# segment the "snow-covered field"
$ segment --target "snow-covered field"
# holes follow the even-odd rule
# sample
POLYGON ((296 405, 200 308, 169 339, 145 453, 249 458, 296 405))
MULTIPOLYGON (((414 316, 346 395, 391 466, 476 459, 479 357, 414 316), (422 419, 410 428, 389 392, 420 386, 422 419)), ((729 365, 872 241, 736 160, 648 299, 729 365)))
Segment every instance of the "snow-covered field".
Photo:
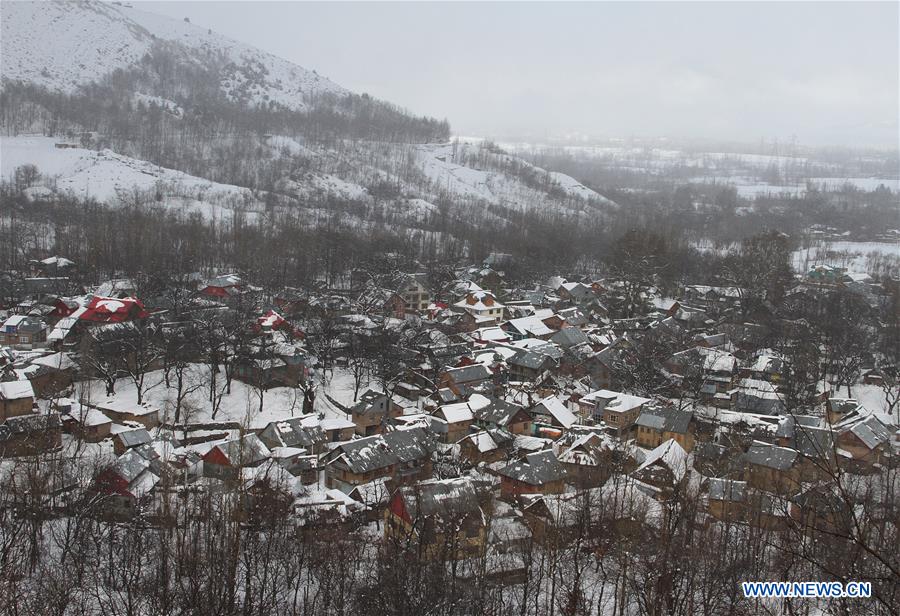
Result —
MULTIPOLYGON (((250 429, 259 429, 273 421, 303 414, 303 392, 299 389, 283 387, 273 388, 263 393, 263 411, 259 410, 259 397, 256 389, 236 379, 232 381, 230 394, 224 394, 219 408, 214 419, 209 398, 209 373, 207 365, 194 364, 190 368, 189 385, 200 384, 200 388, 186 395, 183 404, 182 422, 187 414, 191 423, 218 422, 237 422, 250 429)), ((352 404, 353 394, 352 378, 344 372, 336 372, 335 378, 319 388, 314 410, 328 417, 346 419, 346 415, 327 401, 323 393, 327 393, 342 403, 352 404)), ((173 421, 177 391, 171 388, 166 389, 162 371, 158 370, 147 374, 145 384, 143 401, 159 409, 161 421, 173 421)), ((103 381, 96 380, 79 383, 78 398, 97 403, 107 399, 103 381)), ((116 382, 114 399, 128 403, 137 403, 137 390, 132 380, 123 378, 116 382)), ((218 388, 224 387, 224 375, 220 373, 218 377, 218 388)))
POLYGON ((600 166, 654 176, 663 176, 676 170, 681 174, 690 169, 692 177, 683 177, 685 182, 714 183, 734 186, 740 196, 750 199, 760 196, 781 194, 802 195, 807 191, 807 180, 822 190, 837 190, 848 184, 864 191, 872 191, 882 185, 896 193, 900 191, 900 179, 894 177, 837 176, 842 170, 838 165, 817 160, 805 156, 769 155, 742 153, 692 151, 660 147, 590 146, 575 145, 551 146, 530 143, 513 142, 499 144, 509 151, 532 155, 547 154, 563 154, 578 159, 597 161, 600 166), (758 175, 774 171, 790 181, 776 184, 760 181, 758 175))
POLYGON ((876 261, 883 263, 893 260, 900 266, 900 243, 877 242, 829 241, 820 241, 807 248, 800 248, 792 254, 792 267, 799 272, 806 272, 812 267, 818 265, 828 265, 846 268, 849 272, 858 273, 873 273, 874 265, 876 261))

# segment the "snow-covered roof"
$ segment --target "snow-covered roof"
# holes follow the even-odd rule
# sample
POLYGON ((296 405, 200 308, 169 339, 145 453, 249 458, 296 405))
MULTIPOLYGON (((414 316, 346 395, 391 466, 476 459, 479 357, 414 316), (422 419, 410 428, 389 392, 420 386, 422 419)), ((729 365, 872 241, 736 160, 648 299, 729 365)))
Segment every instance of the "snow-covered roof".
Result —
POLYGON ((542 399, 532 408, 532 412, 537 413, 546 413, 553 417, 563 428, 568 428, 575 424, 577 420, 575 415, 553 394, 542 399))
POLYGON ((615 412, 627 412, 651 401, 651 399, 624 393, 604 389, 591 392, 587 394, 580 399, 581 403, 597 404, 603 410, 615 412))
POLYGON ((7 400, 14 400, 28 398, 34 398, 35 394, 31 382, 27 380, 18 380, 16 381, 10 381, 0 382, 0 398, 7 400))

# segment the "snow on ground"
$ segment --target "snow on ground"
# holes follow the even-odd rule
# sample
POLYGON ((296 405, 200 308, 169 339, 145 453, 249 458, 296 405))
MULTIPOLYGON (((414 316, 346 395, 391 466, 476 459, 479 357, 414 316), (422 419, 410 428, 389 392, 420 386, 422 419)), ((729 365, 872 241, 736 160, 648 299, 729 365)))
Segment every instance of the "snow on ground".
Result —
POLYGON ((213 182, 178 171, 159 167, 148 162, 121 155, 109 150, 95 151, 82 148, 56 148, 54 138, 36 136, 20 137, 0 137, 0 176, 10 180, 18 166, 34 163, 41 174, 41 185, 54 188, 57 193, 68 193, 80 198, 94 198, 100 201, 113 203, 131 197, 135 191, 156 196, 157 191, 164 199, 162 203, 174 209, 197 212, 209 218, 222 213, 222 209, 243 207, 250 202, 251 192, 245 188, 213 182))
POLYGON ((611 204, 612 202, 591 189, 585 186, 570 176, 559 172, 549 172, 551 177, 567 194, 587 200, 591 200, 596 199, 611 204))
MULTIPOLYGON (((852 396, 869 411, 883 413, 887 411, 887 404, 885 394, 882 388, 878 385, 856 384, 851 387, 852 396)), ((846 396, 846 386, 833 393, 835 397, 846 396)))
POLYGON ((135 93, 132 99, 136 105, 141 104, 149 108, 154 105, 162 109, 177 119, 182 119, 184 115, 184 111, 182 107, 173 101, 157 96, 141 93, 135 93))
POLYGON ((799 272, 806 272, 813 266, 825 264, 838 267, 843 267, 853 273, 867 273, 870 269, 870 262, 873 257, 900 259, 900 243, 882 242, 822 241, 805 248, 798 249, 792 253, 792 267, 799 272))
MULTIPOLYGON (((262 413, 259 409, 259 398, 256 388, 235 379, 231 382, 231 394, 224 394, 218 413, 213 419, 208 389, 209 369, 206 365, 194 364, 190 367, 189 383, 202 383, 203 387, 186 395, 183 409, 191 409, 188 413, 190 423, 219 422, 237 422, 251 429, 260 429, 271 422, 303 414, 303 392, 299 389, 284 387, 272 388, 263 393, 262 413)), ((174 410, 177 393, 175 389, 165 387, 163 371, 159 370, 146 374, 143 401, 160 409, 160 421, 174 421, 174 410)), ((104 383, 100 379, 79 384, 78 398, 96 403, 107 399, 104 383)), ((137 403, 137 390, 131 379, 119 379, 116 384, 114 398, 127 403, 137 403)), ((326 417, 347 418, 345 414, 318 395, 314 410, 324 413, 326 417)), ((335 385, 326 386, 325 391, 336 391, 345 396, 346 381, 342 376, 335 385)), ((220 371, 218 384, 220 388, 224 385, 224 375, 220 371)), ((352 383, 349 396, 352 402, 352 383)))
MULTIPOLYGON (((326 382, 322 389, 322 393, 326 393, 339 403, 348 407, 354 405, 354 383, 352 374, 349 370, 341 368, 335 368, 333 372, 328 373, 326 382)), ((361 395, 367 388, 370 384, 367 378, 362 381, 358 394, 361 395)))
POLYGON ((480 199, 496 204, 500 199, 492 192, 489 182, 492 176, 490 172, 478 170, 452 162, 453 144, 444 144, 438 145, 428 144, 416 147, 419 163, 422 170, 428 178, 436 184, 438 188, 462 196, 480 199))
MULTIPOLYGON (((438 191, 445 191, 462 197, 482 200, 494 204, 520 209, 526 209, 538 203, 546 203, 547 194, 526 184, 514 174, 476 168, 454 162, 479 154, 477 144, 460 142, 455 145, 451 143, 443 144, 423 144, 415 147, 416 159, 421 170, 438 191)), ((547 171, 516 157, 501 153, 489 153, 498 164, 508 164, 514 168, 530 169, 540 174, 546 174, 548 183, 555 182, 568 196, 585 201, 597 201, 614 206, 612 201, 586 187, 570 176, 560 173, 547 171)))
POLYGON ((293 138, 285 136, 276 135, 265 138, 266 144, 278 152, 280 152, 285 149, 292 155, 297 156, 301 156, 311 158, 318 156, 318 153, 308 148, 293 138))

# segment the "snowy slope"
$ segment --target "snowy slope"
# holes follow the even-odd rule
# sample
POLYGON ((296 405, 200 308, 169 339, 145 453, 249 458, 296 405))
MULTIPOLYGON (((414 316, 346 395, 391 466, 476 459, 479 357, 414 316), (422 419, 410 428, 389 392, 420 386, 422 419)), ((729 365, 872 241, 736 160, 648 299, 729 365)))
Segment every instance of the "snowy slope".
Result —
POLYGON ((55 139, 43 137, 3 137, 0 141, 0 177, 9 180, 17 167, 26 164, 36 164, 41 175, 40 185, 49 188, 53 192, 70 194, 80 198, 90 197, 102 202, 113 203, 131 198, 136 193, 156 197, 157 192, 163 197, 165 205, 187 211, 197 210, 206 215, 214 215, 220 208, 231 209, 252 203, 251 192, 246 188, 216 183, 178 171, 155 166, 148 162, 117 154, 109 150, 96 151, 79 148, 55 148, 55 139))
POLYGON ((254 103, 271 100, 297 110, 304 109, 315 96, 327 93, 342 95, 348 91, 314 72, 272 55, 191 24, 120 5, 96 2, 45 2, 18 1, 0 3, 2 30, 0 34, 0 75, 4 79, 30 82, 64 92, 71 92, 81 85, 96 81, 115 70, 133 65, 151 50, 154 39, 177 42, 198 53, 221 53, 231 60, 233 66, 222 76, 221 89, 232 98, 254 103))
MULTIPOLYGON (((417 162, 424 175, 429 178, 437 189, 460 196, 523 210, 538 204, 546 205, 548 193, 528 185, 515 175, 498 170, 477 168, 472 162, 461 164, 454 162, 454 144, 427 144, 416 147, 417 162)), ((568 205, 567 209, 580 209, 577 205, 588 202, 608 206, 617 206, 613 202, 585 186, 570 176, 556 172, 549 172, 520 158, 503 153, 488 153, 488 158, 499 167, 507 166, 526 170, 546 182, 547 188, 559 188, 569 199, 579 203, 568 205)), ((456 147, 457 153, 456 159, 471 161, 479 145, 460 142, 456 147), (470 157, 463 156, 463 153, 471 153, 470 157)))

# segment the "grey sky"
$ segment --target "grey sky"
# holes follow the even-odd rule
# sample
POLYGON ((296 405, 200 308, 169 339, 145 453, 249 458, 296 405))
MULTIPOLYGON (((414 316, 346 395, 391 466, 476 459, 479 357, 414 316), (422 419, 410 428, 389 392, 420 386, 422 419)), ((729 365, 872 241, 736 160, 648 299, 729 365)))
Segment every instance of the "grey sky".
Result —
POLYGON ((706 3, 609 3, 217 2, 145 2, 139 8, 178 17, 248 43, 314 70, 353 90, 373 94, 420 113, 449 119, 456 134, 543 137, 577 133, 595 136, 667 136, 754 141, 796 135, 801 143, 897 146, 900 36, 898 2, 706 3))

